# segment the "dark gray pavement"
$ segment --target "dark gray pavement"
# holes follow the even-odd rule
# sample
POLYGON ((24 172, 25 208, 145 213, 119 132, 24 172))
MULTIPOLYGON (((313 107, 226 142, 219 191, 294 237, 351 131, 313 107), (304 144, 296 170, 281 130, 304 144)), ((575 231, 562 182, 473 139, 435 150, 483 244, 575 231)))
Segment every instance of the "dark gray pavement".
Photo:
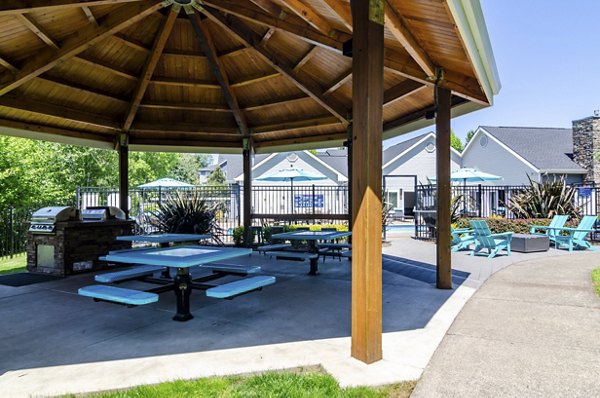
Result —
POLYGON ((425 370, 412 396, 417 397, 600 397, 600 299, 596 295, 591 284, 591 271, 600 265, 600 253, 586 252, 546 258, 539 258, 514 264, 491 276, 470 299, 456 318, 425 370))

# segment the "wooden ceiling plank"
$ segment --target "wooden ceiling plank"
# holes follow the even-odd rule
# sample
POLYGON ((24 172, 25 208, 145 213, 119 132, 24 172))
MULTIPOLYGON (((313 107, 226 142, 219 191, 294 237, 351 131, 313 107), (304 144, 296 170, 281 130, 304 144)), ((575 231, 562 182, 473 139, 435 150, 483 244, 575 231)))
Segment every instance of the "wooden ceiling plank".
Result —
POLYGON ((92 126, 106 128, 118 131, 119 125, 116 121, 108 119, 105 116, 56 105, 46 102, 44 103, 26 100, 10 94, 5 96, 0 97, 0 106, 34 113, 44 115, 60 118, 66 120, 84 124, 92 126))
POLYGON ((266 12, 276 17, 281 17, 284 12, 282 8, 274 3, 270 0, 249 0, 261 9, 266 12))
POLYGON ((198 39, 201 47, 208 60, 211 71, 219 83, 226 101, 232 111, 233 115, 242 135, 246 136, 249 132, 246 118, 239 105, 237 97, 235 93, 232 89, 225 69, 222 63, 218 58, 216 49, 207 25, 200 20, 200 16, 192 7, 186 7, 186 12, 198 39))
POLYGON ((191 134, 202 133, 218 133, 231 134, 240 137, 236 127, 219 127, 211 125, 202 125, 197 123, 191 124, 182 123, 172 124, 151 123, 141 122, 137 122, 132 125, 130 132, 133 133, 139 133, 150 132, 148 133, 166 132, 193 133, 191 134))
POLYGON ((428 76, 435 76, 436 70, 436 66, 432 61, 427 53, 421 46, 410 31, 395 12, 392 6, 386 2, 385 11, 385 24, 394 36, 423 70, 428 76))
POLYGON ((98 22, 90 8, 87 6, 82 6, 81 8, 87 19, 94 25, 98 26, 98 22))
POLYGON ((220 89, 221 87, 217 82, 201 80, 191 79, 185 79, 165 77, 154 77, 150 83, 155 84, 173 86, 192 87, 199 88, 216 89, 220 89))
POLYGON ((332 34, 332 28, 328 21, 323 18, 313 9, 309 6, 299 0, 281 0, 279 1, 299 17, 305 21, 314 28, 327 35, 332 34))
POLYGON ((384 96, 383 105, 384 107, 393 103, 409 96, 427 87, 421 83, 410 80, 406 80, 385 91, 384 96))
POLYGON ((241 87, 260 82, 274 78, 280 77, 282 73, 276 72, 268 72, 270 73, 265 73, 257 75, 258 76, 249 77, 245 79, 238 82, 234 82, 230 83, 230 87, 234 88, 241 87))
POLYGON ((59 49, 59 44, 54 40, 50 36, 30 15, 26 14, 18 14, 17 17, 21 23, 25 26, 41 40, 46 44, 51 47, 55 49, 59 49))
POLYGON ((168 4, 160 0, 151 0, 136 4, 126 5, 106 16, 99 27, 90 25, 65 39, 61 48, 57 50, 49 48, 31 57, 23 63, 24 67, 14 76, 0 76, 0 96, 5 94, 49 70, 58 64, 83 52, 109 36, 138 22, 152 13, 168 4))
POLYGON ((342 122, 347 123, 348 110, 343 105, 332 98, 326 98, 322 93, 322 89, 315 83, 312 80, 301 77, 293 71, 293 67, 289 66, 284 60, 264 47, 255 45, 259 40, 258 35, 244 25, 235 21, 230 18, 225 18, 217 12, 213 12, 209 11, 203 7, 196 5, 199 10, 215 23, 232 34, 248 47, 253 49, 262 59, 273 67, 277 71, 286 76, 302 91, 313 99, 342 122))
POLYGON ((141 0, 30 0, 26 1, 20 0, 3 0, 0 5, 0 16, 11 15, 33 12, 44 12, 70 8, 95 6, 102 5, 121 4, 140 1, 141 0))
MULTIPOLYGON (((27 131, 32 133, 39 139, 48 139, 48 141, 54 141, 55 136, 89 140, 91 141, 113 143, 114 138, 113 134, 98 134, 86 132, 79 130, 77 131, 64 128, 19 121, 8 119, 0 118, 0 125, 7 129, 11 129, 27 131)), ((19 135, 15 136, 31 138, 30 136, 19 135)), ((6 135, 12 135, 10 132, 6 135)))
POLYGON ((202 8, 206 5, 212 8, 237 17, 286 33, 293 35, 302 40, 335 52, 341 55, 343 42, 351 38, 351 36, 341 32, 337 32, 337 38, 331 37, 315 29, 307 23, 302 20, 295 22, 277 17, 246 7, 242 4, 229 0, 204 0, 202 6, 196 3, 193 7, 202 8))
POLYGON ((339 88, 351 79, 352 75, 352 67, 350 70, 346 72, 341 76, 330 86, 323 92, 324 95, 328 94, 338 89, 339 88))
POLYGON ((335 14, 339 17, 345 27, 349 32, 353 32, 352 18, 351 11, 349 3, 345 3, 339 0, 324 0, 325 5, 335 14))
POLYGON ((123 131, 128 132, 132 124, 140 104, 145 94, 150 81, 161 55, 168 38, 174 25, 180 10, 179 5, 172 5, 170 11, 167 16, 163 19, 162 23, 154 40, 151 52, 143 68, 142 73, 135 90, 128 110, 125 117, 123 125, 123 131))
POLYGON ((296 64, 293 68, 294 72, 298 72, 315 54, 318 47, 316 46, 312 46, 296 64))
POLYGON ((117 39, 127 46, 134 49, 145 52, 149 52, 152 50, 147 47, 141 42, 128 37, 121 33, 116 33, 116 34, 112 36, 117 39))
POLYGON ((278 139, 274 139, 268 135, 272 133, 264 133, 256 136, 255 148, 264 148, 284 146, 304 144, 315 142, 322 142, 342 140, 344 141, 348 139, 347 133, 345 130, 344 132, 338 133, 314 135, 304 135, 301 137, 278 139))

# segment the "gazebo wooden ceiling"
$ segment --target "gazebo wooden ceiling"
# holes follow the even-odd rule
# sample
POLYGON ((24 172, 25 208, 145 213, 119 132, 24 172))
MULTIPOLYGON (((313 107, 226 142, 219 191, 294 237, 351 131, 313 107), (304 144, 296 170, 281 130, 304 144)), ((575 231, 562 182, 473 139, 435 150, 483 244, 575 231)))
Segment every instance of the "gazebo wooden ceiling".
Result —
MULTIPOLYGON (((5 0, 0 3, 0 133, 111 148, 121 133, 127 134, 130 148, 225 152, 241 151, 245 138, 250 138, 256 151, 273 151, 286 148, 340 145, 347 137, 347 128, 352 118, 352 58, 343 54, 343 45, 352 38, 352 19, 349 0, 180 0, 170 1, 148 0, 5 0)), ((439 84, 452 91, 452 103, 459 114, 490 104, 497 87, 493 59, 483 54, 489 46, 484 26, 478 25, 477 11, 467 9, 467 0, 387 0, 385 9, 383 130, 385 138, 422 126, 426 112, 434 106, 433 84, 440 77, 439 84)))

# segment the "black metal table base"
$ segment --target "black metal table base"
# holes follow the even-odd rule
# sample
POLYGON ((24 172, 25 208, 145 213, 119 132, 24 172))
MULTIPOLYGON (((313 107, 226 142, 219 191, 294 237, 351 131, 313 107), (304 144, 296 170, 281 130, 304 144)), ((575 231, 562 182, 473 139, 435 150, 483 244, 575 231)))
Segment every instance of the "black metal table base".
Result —
POLYGON ((174 280, 174 291, 176 296, 177 306, 176 314, 172 319, 176 321, 187 321, 194 318, 190 311, 190 297, 192 288, 191 284, 192 280, 190 276, 188 268, 178 268, 176 276, 174 280))

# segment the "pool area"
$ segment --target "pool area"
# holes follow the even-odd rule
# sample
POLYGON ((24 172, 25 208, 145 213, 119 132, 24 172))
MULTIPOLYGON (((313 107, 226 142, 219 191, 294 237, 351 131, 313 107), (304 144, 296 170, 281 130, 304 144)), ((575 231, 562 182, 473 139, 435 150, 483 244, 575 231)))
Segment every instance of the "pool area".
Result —
POLYGON ((387 225, 386 227, 386 231, 389 232, 396 232, 407 233, 414 232, 415 228, 415 224, 400 224, 396 225, 387 225))

